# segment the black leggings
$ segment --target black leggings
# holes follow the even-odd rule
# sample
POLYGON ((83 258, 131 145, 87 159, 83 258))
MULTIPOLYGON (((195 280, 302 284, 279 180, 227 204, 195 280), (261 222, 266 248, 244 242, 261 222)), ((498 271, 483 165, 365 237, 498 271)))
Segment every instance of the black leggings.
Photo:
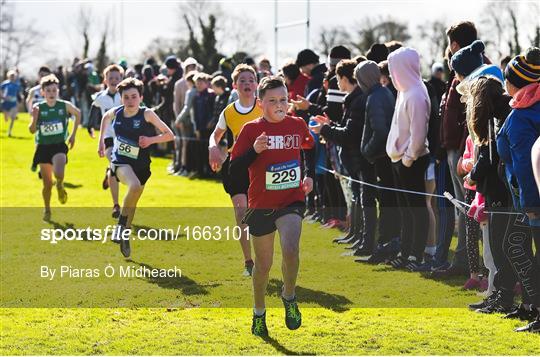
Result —
MULTIPOLYGON (((429 214, 427 209, 425 196, 416 194, 398 192, 398 203, 400 207, 401 221, 401 255, 406 259, 410 256, 415 256, 418 262, 422 262, 429 228, 429 214)), ((416 160, 411 167, 404 166, 401 161, 392 164, 397 188, 402 189, 419 192, 425 192, 425 173, 429 163, 429 155, 424 155, 416 160)))
MULTIPOLYGON (((479 223, 472 218, 468 216, 465 217, 466 239, 466 243, 468 259, 470 273, 480 273, 479 262, 479 223)), ((465 200, 467 204, 471 204, 475 197, 476 191, 465 188, 465 200)))

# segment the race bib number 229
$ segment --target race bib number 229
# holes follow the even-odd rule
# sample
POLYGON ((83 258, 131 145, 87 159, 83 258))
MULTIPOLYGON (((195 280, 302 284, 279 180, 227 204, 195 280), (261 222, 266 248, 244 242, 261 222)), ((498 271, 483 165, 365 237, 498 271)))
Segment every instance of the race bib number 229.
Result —
POLYGON ((299 162, 297 160, 271 165, 266 169, 266 190, 283 190, 293 188, 298 188, 300 185, 300 177, 301 175, 299 162))

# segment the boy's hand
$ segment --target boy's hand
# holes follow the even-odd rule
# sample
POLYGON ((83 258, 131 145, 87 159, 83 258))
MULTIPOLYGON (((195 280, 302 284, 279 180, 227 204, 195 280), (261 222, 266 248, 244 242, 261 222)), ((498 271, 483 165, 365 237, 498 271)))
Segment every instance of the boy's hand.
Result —
POLYGON ((253 147, 256 153, 258 154, 267 149, 268 149, 268 138, 265 132, 264 132, 258 137, 257 137, 253 145, 253 147))
POLYGON ((324 114, 324 116, 322 115, 318 115, 313 117, 314 120, 323 125, 329 125, 331 124, 331 120, 330 119, 327 115, 328 114, 324 114))
POLYGON ((68 141, 69 143, 69 149, 73 149, 75 142, 75 137, 72 133, 72 136, 71 134, 68 141))
POLYGON ((101 156, 101 158, 105 156, 105 145, 103 141, 101 139, 100 142, 98 146, 98 154, 100 158, 101 156))
POLYGON ((150 137, 144 136, 140 136, 139 139, 139 146, 144 149, 145 148, 153 144, 152 138, 150 137))
POLYGON ((304 111, 309 109, 310 102, 306 99, 303 97, 299 95, 297 95, 296 98, 296 100, 291 100, 296 110, 302 110, 304 111))
POLYGON ((218 172, 221 168, 223 161, 224 161, 222 153, 219 147, 218 146, 214 146, 209 148, 209 161, 211 169, 215 172, 218 172))
POLYGON ((95 138, 94 129, 95 128, 89 127, 88 128, 88 132, 91 138, 93 139, 95 138))
POLYGON ((302 189, 307 196, 313 189, 313 179, 309 177, 304 177, 302 184, 302 189))

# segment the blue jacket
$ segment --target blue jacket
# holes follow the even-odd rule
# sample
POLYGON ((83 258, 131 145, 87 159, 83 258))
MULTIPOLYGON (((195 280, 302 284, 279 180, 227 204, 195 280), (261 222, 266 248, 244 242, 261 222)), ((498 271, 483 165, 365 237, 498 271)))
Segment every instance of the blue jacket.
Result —
POLYGON ((392 120, 395 104, 395 99, 390 90, 377 83, 375 86, 370 89, 367 96, 365 120, 361 145, 361 151, 364 156, 369 162, 373 163, 376 159, 387 156, 386 151, 386 143, 392 120))
POLYGON ((519 191, 520 205, 518 208, 527 212, 540 212, 540 198, 539 191, 534 178, 531 159, 531 150, 534 143, 540 135, 540 102, 538 102, 527 108, 513 109, 500 130, 497 139, 497 147, 499 155, 505 163, 507 172, 507 178, 510 185, 517 186, 519 191))

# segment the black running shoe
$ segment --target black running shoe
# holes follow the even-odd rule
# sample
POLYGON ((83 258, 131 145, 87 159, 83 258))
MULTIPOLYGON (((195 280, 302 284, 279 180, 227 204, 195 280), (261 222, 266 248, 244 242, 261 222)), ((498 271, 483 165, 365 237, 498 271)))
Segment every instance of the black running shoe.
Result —
POLYGON ((253 314, 252 326, 251 331, 253 335, 261 337, 265 337, 268 336, 268 330, 266 324, 266 311, 264 314, 260 316, 253 314))
POLYGON ((525 326, 518 328, 513 331, 517 332, 523 332, 540 333, 540 316, 536 318, 536 319, 525 326))
POLYGON ((254 264, 253 260, 247 260, 249 261, 245 261, 245 268, 243 274, 243 276, 247 277, 251 277, 252 276, 252 272, 253 270, 254 264))
POLYGON ((494 300, 486 306, 482 308, 477 309, 476 312, 488 314, 497 313, 502 313, 507 314, 515 310, 513 303, 513 296, 509 296, 506 294, 504 294, 500 291, 498 291, 497 295, 494 300))
POLYGON ((288 329, 293 330, 298 329, 301 325, 302 320, 301 319, 301 314, 297 304, 296 297, 291 300, 287 300, 282 297, 283 302, 285 310, 285 322, 288 329))
POLYGON ((520 304, 516 309, 505 316, 502 318, 509 319, 518 319, 524 321, 534 321, 539 315, 539 314, 538 310, 534 307, 533 307, 529 310, 525 308, 523 304, 520 304))
POLYGON ((129 238, 125 239, 121 239, 120 242, 120 250, 123 256, 127 258, 128 257, 130 256, 131 251, 130 247, 130 243, 129 238))
POLYGON ((117 204, 116 203, 113 207, 112 214, 112 218, 117 219, 119 218, 121 211, 120 206, 117 204))
POLYGON ((497 296, 497 291, 493 291, 492 294, 487 297, 482 301, 477 303, 469 304, 468 306, 471 310, 475 310, 484 308, 493 302, 493 300, 495 300, 497 296))

